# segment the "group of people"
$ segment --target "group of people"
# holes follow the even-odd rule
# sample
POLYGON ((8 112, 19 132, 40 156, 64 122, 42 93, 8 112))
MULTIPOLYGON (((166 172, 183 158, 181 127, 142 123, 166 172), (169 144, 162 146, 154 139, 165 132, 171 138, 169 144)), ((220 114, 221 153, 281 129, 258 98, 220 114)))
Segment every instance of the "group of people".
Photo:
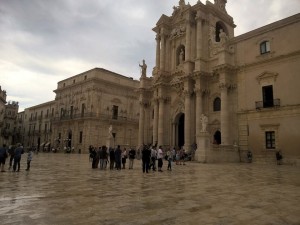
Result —
POLYGON ((92 168, 98 168, 98 164, 101 171, 107 168, 107 167, 109 163, 110 170, 116 169, 117 170, 125 169, 126 162, 128 157, 129 161, 129 169, 133 169, 133 165, 135 157, 136 157, 136 153, 135 149, 131 148, 127 153, 127 149, 125 147, 122 151, 119 144, 116 149, 110 148, 105 147, 107 146, 102 146, 98 148, 91 146, 89 148, 89 156, 92 162, 92 168))
POLYGON ((129 165, 128 169, 133 169, 134 161, 136 159, 137 153, 141 154, 142 164, 142 169, 143 173, 149 173, 150 170, 155 171, 162 172, 163 162, 165 159, 168 163, 167 170, 172 171, 172 162, 176 162, 177 165, 185 165, 186 154, 187 155, 183 149, 176 151, 175 148, 169 149, 165 152, 163 151, 162 146, 157 147, 155 146, 145 145, 136 152, 136 150, 132 148, 129 151, 125 148, 121 149, 120 145, 118 145, 117 148, 108 148, 105 146, 98 147, 89 146, 89 157, 92 164, 92 168, 95 169, 99 167, 101 171, 102 170, 106 169, 109 164, 109 169, 112 170, 116 169, 117 170, 126 169, 127 158, 129 161, 129 165))
MULTIPOLYGON (((18 172, 20 171, 20 167, 21 157, 23 153, 24 155, 24 149, 23 147, 20 143, 15 146, 9 146, 9 149, 5 144, 1 147, 0 148, 0 158, 1 172, 6 172, 5 167, 5 163, 7 158, 9 157, 9 170, 13 169, 14 172, 18 172)), ((26 171, 29 171, 30 169, 30 164, 32 160, 33 154, 33 152, 31 148, 28 150, 27 161, 27 166, 26 171)))

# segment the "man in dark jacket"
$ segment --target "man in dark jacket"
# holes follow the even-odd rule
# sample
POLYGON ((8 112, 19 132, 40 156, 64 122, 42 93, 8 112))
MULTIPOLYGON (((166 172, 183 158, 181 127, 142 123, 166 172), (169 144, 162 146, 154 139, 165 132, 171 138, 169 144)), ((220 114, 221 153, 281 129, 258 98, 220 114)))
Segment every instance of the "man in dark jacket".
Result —
POLYGON ((120 146, 119 144, 115 151, 115 158, 116 168, 117 170, 121 170, 121 157, 122 151, 120 147, 120 146))
POLYGON ((113 148, 109 148, 110 150, 109 149, 110 160, 109 158, 110 162, 110 170, 113 170, 114 169, 115 159, 115 153, 113 148))
POLYGON ((4 168, 6 159, 8 155, 7 153, 6 146, 7 145, 3 144, 3 147, 0 148, 0 158, 1 172, 5 172, 4 168))
POLYGON ((144 172, 148 173, 150 160, 151 152, 151 151, 148 146, 144 145, 142 152, 142 161, 143 169, 143 173, 146 173, 144 172))
POLYGON ((132 147, 129 152, 129 169, 133 169, 133 164, 135 157, 136 153, 134 149, 132 147))
POLYGON ((15 149, 14 154, 14 160, 13 169, 14 173, 15 171, 19 172, 20 170, 20 166, 21 156, 24 152, 23 147, 22 148, 21 144, 16 145, 19 146, 15 149))

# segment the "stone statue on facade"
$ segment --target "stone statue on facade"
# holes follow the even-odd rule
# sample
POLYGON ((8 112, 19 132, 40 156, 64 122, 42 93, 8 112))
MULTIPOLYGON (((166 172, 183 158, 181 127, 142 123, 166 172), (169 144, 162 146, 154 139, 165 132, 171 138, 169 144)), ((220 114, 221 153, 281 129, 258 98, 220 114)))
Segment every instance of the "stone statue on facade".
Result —
POLYGON ((113 131, 112 125, 110 125, 108 131, 108 138, 113 138, 112 129, 113 131))
POLYGON ((140 63, 139 65, 141 69, 141 76, 144 77, 146 76, 147 64, 146 66, 145 61, 143 58, 143 61, 142 66, 140 63))
POLYGON ((228 38, 227 34, 222 30, 224 29, 220 29, 220 34, 219 35, 220 39, 220 43, 223 44, 225 44, 228 39, 228 38))
POLYGON ((208 117, 203 114, 201 116, 200 122, 201 120, 202 126, 201 132, 206 132, 207 131, 208 117))
POLYGON ((184 61, 184 51, 182 48, 180 51, 179 60, 179 64, 182 64, 184 61))

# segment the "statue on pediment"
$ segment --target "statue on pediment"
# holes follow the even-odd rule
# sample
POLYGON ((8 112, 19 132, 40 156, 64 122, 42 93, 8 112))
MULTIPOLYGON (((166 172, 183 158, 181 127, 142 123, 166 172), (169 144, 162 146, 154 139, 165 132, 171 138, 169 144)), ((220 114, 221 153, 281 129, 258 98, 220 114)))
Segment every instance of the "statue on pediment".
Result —
POLYGON ((141 76, 144 77, 146 76, 147 64, 146 65, 144 58, 143 61, 142 66, 140 63, 139 65, 141 69, 141 76))

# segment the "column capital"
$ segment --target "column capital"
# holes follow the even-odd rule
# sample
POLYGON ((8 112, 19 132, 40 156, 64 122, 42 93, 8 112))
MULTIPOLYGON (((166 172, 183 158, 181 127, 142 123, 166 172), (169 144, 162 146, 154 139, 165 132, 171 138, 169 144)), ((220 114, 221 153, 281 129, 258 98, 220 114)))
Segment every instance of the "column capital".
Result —
POLYGON ((203 95, 211 93, 210 92, 210 90, 205 88, 200 88, 196 87, 195 89, 194 87, 194 93, 195 91, 196 95, 201 95, 199 96, 203 95))
POLYGON ((224 82, 221 83, 220 81, 219 86, 219 87, 221 91, 224 90, 232 90, 236 88, 238 86, 234 83, 222 83, 224 82))
POLYGON ((195 19, 197 22, 201 22, 204 18, 204 17, 203 13, 199 10, 198 12, 197 10, 197 13, 195 17, 195 19))
POLYGON ((219 83, 219 87, 221 91, 223 91, 227 90, 228 86, 227 87, 227 83, 219 83))
POLYGON ((140 100, 139 102, 140 106, 147 108, 148 107, 151 105, 149 101, 145 100, 140 100))
POLYGON ((191 97, 191 96, 193 92, 189 90, 184 90, 183 93, 184 96, 187 97, 191 97))
POLYGON ((161 39, 161 35, 159 34, 157 34, 155 39, 158 43, 161 39))

